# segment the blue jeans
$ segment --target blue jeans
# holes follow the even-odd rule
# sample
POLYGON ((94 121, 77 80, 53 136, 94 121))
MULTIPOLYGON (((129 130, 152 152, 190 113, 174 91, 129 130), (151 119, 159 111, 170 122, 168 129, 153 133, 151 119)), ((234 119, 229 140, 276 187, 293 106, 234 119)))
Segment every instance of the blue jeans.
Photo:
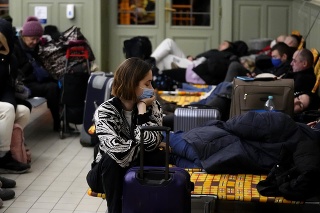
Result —
POLYGON ((179 167, 186 168, 202 168, 202 166, 197 154, 192 145, 185 141, 182 137, 183 131, 179 131, 174 133, 172 131, 170 134, 170 145, 172 150, 170 155, 170 159, 171 163, 179 167))

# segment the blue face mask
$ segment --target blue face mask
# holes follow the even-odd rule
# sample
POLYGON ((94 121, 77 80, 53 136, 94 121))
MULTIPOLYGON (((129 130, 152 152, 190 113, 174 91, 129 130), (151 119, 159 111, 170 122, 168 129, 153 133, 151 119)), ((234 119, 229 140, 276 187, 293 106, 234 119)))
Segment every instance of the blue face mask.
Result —
POLYGON ((282 63, 281 59, 274 58, 270 59, 272 60, 272 63, 274 67, 279 67, 282 63))
POLYGON ((154 94, 154 89, 144 88, 140 88, 144 91, 143 92, 138 99, 141 100, 143 99, 152 97, 154 94))

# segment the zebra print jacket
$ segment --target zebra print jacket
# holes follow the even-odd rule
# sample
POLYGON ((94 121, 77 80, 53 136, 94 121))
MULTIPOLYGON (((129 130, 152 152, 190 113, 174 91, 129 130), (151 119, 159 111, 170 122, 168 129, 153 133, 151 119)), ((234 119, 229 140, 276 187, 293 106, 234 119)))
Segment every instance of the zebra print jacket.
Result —
MULTIPOLYGON (((96 128, 96 133, 100 142, 98 153, 95 159, 95 163, 99 162, 104 154, 108 154, 113 159, 122 167, 126 167, 130 166, 130 163, 137 159, 140 149, 140 126, 162 126, 162 110, 158 102, 154 101, 152 105, 147 108, 147 112, 142 115, 138 115, 138 111, 137 107, 133 108, 131 127, 129 125, 124 115, 124 111, 120 99, 115 97, 100 105, 97 109, 94 115, 94 119, 96 128)), ((159 144, 162 140, 162 136, 160 132, 152 132, 146 131, 144 137, 144 147, 145 151, 152 151, 157 148, 159 144)))

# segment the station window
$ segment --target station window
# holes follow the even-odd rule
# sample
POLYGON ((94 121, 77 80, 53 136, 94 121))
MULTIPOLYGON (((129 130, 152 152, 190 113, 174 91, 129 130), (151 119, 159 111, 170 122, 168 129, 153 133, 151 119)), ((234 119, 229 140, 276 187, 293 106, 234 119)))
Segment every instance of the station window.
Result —
POLYGON ((8 0, 0 0, 0 15, 7 14, 9 13, 9 7, 8 0))
MULTIPOLYGON (((171 13, 171 25, 176 26, 210 26, 210 0, 172 0, 170 5, 166 5, 165 10, 171 13)), ((118 0, 118 24, 123 25, 154 25, 156 20, 156 0, 118 0)))

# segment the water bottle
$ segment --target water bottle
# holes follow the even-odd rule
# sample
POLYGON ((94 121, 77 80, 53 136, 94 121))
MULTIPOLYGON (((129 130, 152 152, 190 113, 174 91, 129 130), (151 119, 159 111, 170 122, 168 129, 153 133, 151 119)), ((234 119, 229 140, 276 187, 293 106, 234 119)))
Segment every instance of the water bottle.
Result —
POLYGON ((273 96, 268 96, 268 99, 265 104, 265 110, 268 111, 275 111, 275 106, 273 100, 273 96))

